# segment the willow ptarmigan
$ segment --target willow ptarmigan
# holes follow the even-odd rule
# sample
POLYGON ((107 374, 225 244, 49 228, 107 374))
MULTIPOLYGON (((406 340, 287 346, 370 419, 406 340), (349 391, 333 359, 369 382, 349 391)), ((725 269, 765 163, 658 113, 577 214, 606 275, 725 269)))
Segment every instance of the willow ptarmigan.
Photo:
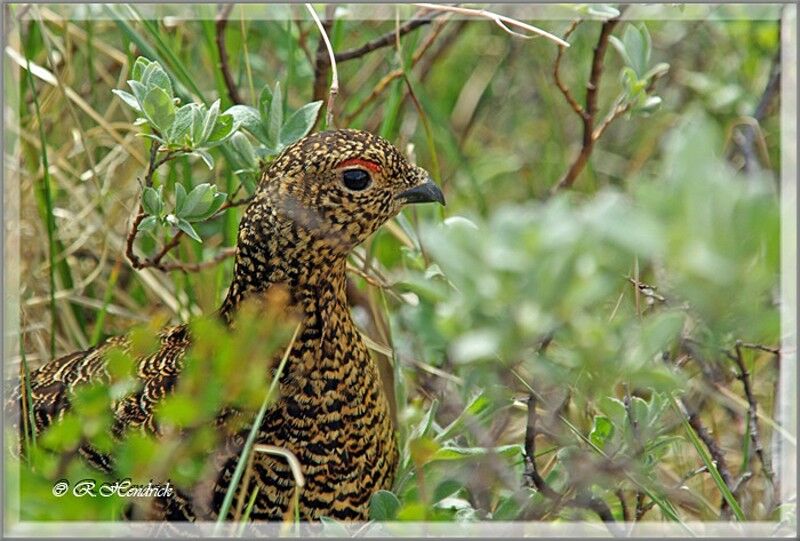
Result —
MULTIPOLYGON (((309 135, 286 149, 263 173, 254 199, 247 208, 239 228, 233 280, 219 313, 228 322, 246 297, 265 292, 275 283, 287 287, 292 310, 301 314, 302 328, 292 347, 280 385, 280 397, 267 413, 255 441, 292 450, 301 464, 306 481, 299 500, 300 518, 311 521, 323 516, 341 520, 366 520, 370 497, 375 491, 391 487, 398 457, 389 406, 376 365, 352 320, 345 294, 345 266, 348 253, 409 203, 444 202, 443 194, 424 170, 408 162, 394 146, 380 137, 358 130, 338 130, 309 135)), ((127 338, 113 338, 94 349, 73 353, 46 364, 30 373, 36 431, 42 431, 68 407, 74 387, 101 377, 104 370, 104 351, 127 338)), ((153 356, 137 359, 143 390, 115 410, 115 432, 122 432, 128 425, 147 426, 152 423, 154 397, 164 397, 175 384, 182 367, 182 359, 192 340, 185 325, 162 330, 160 350, 153 356), (144 364, 161 366, 156 372, 143 370, 144 364)), ((246 491, 259 487, 251 518, 261 520, 281 520, 294 494, 294 483, 286 461, 259 452, 254 458, 253 476, 246 491)), ((160 503, 160 517, 169 520, 215 519, 239 456, 233 456, 220 469, 208 515, 202 516, 181 496, 160 503)), ((105 458, 95 456, 91 463, 102 468, 105 458)), ((19 401, 21 394, 18 386, 12 399, 19 401)))

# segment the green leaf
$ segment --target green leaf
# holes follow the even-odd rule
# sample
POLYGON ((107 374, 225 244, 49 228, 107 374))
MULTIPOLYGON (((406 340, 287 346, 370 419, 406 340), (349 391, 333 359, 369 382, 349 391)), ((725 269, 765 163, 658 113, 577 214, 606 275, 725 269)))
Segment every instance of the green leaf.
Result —
POLYGON ((142 56, 139 56, 134 63, 131 73, 132 79, 140 82, 145 70, 152 62, 152 61, 142 56))
POLYGON ((512 521, 518 518, 522 510, 521 506, 513 496, 509 496, 501 499, 492 514, 492 519, 496 521, 512 521))
POLYGON ((148 91, 154 88, 159 88, 165 91, 171 99, 174 97, 174 93, 172 85, 168 75, 167 74, 158 62, 152 62, 145 68, 140 80, 144 84, 148 91))
POLYGON ((141 83, 134 80, 130 80, 126 82, 131 88, 135 97, 139 103, 141 110, 141 106, 144 102, 147 92, 147 87, 141 83))
POLYGON ((402 521, 418 522, 426 520, 427 509, 424 503, 416 501, 418 502, 409 502, 403 505, 397 513, 396 519, 402 521))
POLYGON ((158 218, 155 216, 147 216, 140 222, 137 228, 137 231, 151 231, 155 228, 158 223, 158 218))
POLYGON ((175 106, 172 100, 162 88, 155 87, 148 91, 143 104, 143 110, 148 119, 153 126, 163 133, 172 125, 175 117, 175 106))
POLYGON ((437 450, 430 456, 426 462, 461 460, 493 454, 500 455, 509 458, 520 456, 523 452, 522 446, 518 444, 512 444, 492 448, 484 447, 459 447, 453 446, 443 447, 437 450))
POLYGON ((594 417, 593 426, 591 431, 589 437, 593 444, 602 450, 606 443, 610 440, 614 433, 614 425, 608 417, 598 415, 594 417))
POLYGON ((305 105, 293 113, 281 128, 279 142, 281 146, 287 146, 293 143, 308 134, 316 121, 320 109, 323 101, 315 101, 305 105))
POLYGON ((613 18, 618 17, 620 14, 619 10, 607 4, 590 4, 586 10, 588 14, 593 16, 598 17, 603 20, 607 20, 613 18))
POLYGON ((216 186, 205 183, 198 186, 188 194, 180 216, 189 221, 201 221, 213 215, 222 205, 227 197, 227 193, 217 192, 216 186))
POLYGON ((199 141, 196 142, 199 144, 207 141, 215 127, 219 115, 220 101, 218 98, 210 107, 206 115, 204 120, 202 134, 199 141))
POLYGON ((149 186, 144 189, 142 200, 142 204, 145 211, 149 214, 155 216, 160 216, 163 206, 162 195, 161 197, 162 186, 157 190, 149 186))
POLYGON ((643 429, 647 427, 649 423, 649 414, 648 409, 649 407, 646 401, 637 396, 632 396, 630 402, 630 414, 633 418, 629 421, 631 425, 635 425, 643 429))
POLYGON ((640 78, 646 73, 650 58, 651 50, 651 39, 646 27, 644 24, 636 25, 628 24, 623 35, 622 42, 630 63, 629 64, 640 78))
POLYGON ((176 196, 175 215, 180 216, 184 207, 187 193, 183 185, 178 183, 175 187, 176 196))
POLYGON ((243 127, 249 131, 254 133, 262 128, 262 122, 258 112, 255 108, 244 105, 234 105, 225 111, 224 113, 232 116, 235 122, 238 122, 243 127))
POLYGON ((177 110, 173 123, 167 135, 168 142, 180 146, 184 145, 191 129, 194 117, 193 114, 193 109, 197 108, 197 104, 186 104, 177 110))
POLYGON ((214 168, 215 161, 212 155, 208 152, 202 149, 196 149, 192 154, 196 155, 201 158, 210 170, 214 168))
POLYGON ((648 70, 642 78, 645 80, 648 80, 654 76, 657 75, 661 76, 669 71, 670 65, 664 62, 660 62, 648 70))
POLYGON ((658 110, 661 106, 662 100, 659 96, 648 96, 640 106, 636 107, 636 111, 641 113, 648 114, 652 113, 658 110))
POLYGON ((501 405, 490 399, 487 395, 485 389, 476 395, 463 411, 459 414, 457 418, 453 421, 436 436, 437 441, 442 442, 454 436, 466 423, 469 419, 482 419, 487 415, 498 409, 501 405))
POLYGON ((452 496, 461 490, 464 486, 463 482, 453 479, 447 479, 438 484, 433 493, 432 501, 437 502, 448 497, 452 496))
POLYGON ((433 456, 440 450, 440 445, 432 439, 428 437, 421 437, 419 438, 410 439, 409 444, 409 448, 411 459, 419 466, 426 464, 431 461, 433 456))
POLYGON ((272 92, 269 86, 265 85, 260 92, 258 100, 258 112, 263 126, 267 126, 268 122, 269 114, 273 96, 272 97, 272 92))
POLYGON ((195 240, 202 243, 202 241, 200 237, 189 222, 181 218, 180 217, 175 225, 182 231, 190 237, 195 240))
POLYGON ((208 219, 218 211, 224 203, 227 197, 227 193, 219 192, 214 194, 211 203, 206 208, 204 212, 200 213, 196 211, 190 216, 186 218, 193 221, 200 221, 208 219))
MULTIPOLYGON (((211 184, 207 183, 202 183, 191 190, 185 197, 183 203, 180 208, 176 207, 176 215, 179 217, 184 218, 192 214, 192 213, 201 202, 207 197, 207 202, 204 203, 210 204, 213 199, 213 193, 211 184)), ((204 207, 199 210, 205 210, 204 207)))
POLYGON ((269 116, 266 123, 267 127, 268 145, 274 148, 278 146, 281 129, 283 122, 283 103, 280 83, 276 82, 269 110, 269 116))
POLYGON ((632 61, 624 43, 620 39, 615 36, 610 36, 609 41, 612 45, 618 52, 622 58, 626 66, 632 66, 632 61))
POLYGON ((390 521, 394 519, 401 505, 399 499, 391 492, 384 490, 380 490, 371 496, 369 508, 369 516, 370 520, 381 521, 390 521))
POLYGON ((192 115, 192 122, 190 134, 192 145, 198 145, 202 143, 202 135, 206 116, 204 108, 201 106, 196 105, 191 109, 192 115))
POLYGON ((207 143, 213 143, 218 144, 224 141, 232 135, 235 129, 233 115, 223 114, 218 117, 216 124, 207 139, 207 143))
POLYGON ((139 102, 134 95, 119 89, 113 89, 112 93, 119 97, 124 103, 138 112, 142 112, 139 102))
POLYGON ((199 416, 197 406, 187 395, 175 394, 165 398, 157 407, 155 413, 159 423, 168 423, 180 427, 187 427, 196 422, 199 416))
POLYGON ((247 168, 255 169, 258 164, 254 149, 247 136, 240 132, 236 132, 231 139, 231 144, 236 154, 240 159, 242 164, 247 168))

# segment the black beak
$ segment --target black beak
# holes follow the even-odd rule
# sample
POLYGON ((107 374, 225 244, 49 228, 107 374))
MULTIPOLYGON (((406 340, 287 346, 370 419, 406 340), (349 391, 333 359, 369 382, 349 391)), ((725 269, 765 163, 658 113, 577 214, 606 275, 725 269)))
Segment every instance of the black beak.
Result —
POLYGON ((425 182, 401 193, 397 196, 406 204, 433 202, 437 202, 444 206, 446 204, 444 196, 441 189, 430 179, 425 182))

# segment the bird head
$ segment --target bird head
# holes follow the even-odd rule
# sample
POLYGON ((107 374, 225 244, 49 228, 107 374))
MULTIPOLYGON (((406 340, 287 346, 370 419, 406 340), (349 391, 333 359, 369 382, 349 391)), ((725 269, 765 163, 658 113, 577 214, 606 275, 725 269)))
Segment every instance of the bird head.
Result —
POLYGON ((338 253, 347 253, 400 211, 405 205, 426 202, 445 204, 444 196, 425 170, 409 162, 396 147, 381 137, 359 130, 342 129, 312 134, 300 140, 283 151, 265 173, 259 189, 263 197, 268 199, 273 215, 316 248, 326 248, 338 253))

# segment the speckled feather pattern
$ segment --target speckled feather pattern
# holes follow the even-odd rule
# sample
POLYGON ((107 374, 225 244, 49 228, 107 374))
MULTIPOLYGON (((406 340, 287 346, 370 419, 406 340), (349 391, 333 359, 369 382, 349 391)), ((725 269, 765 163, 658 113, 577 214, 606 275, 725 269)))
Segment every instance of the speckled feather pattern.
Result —
MULTIPOLYGON (((377 367, 351 317, 345 294, 345 265, 347 254, 402 208, 398 193, 428 181, 427 172, 408 162, 394 146, 373 134, 354 130, 338 130, 310 135, 286 149, 263 173, 259 187, 240 224, 232 281, 219 315, 230 322, 239 304, 250 295, 266 292, 274 283, 286 288, 291 298, 290 309, 301 314, 303 329, 290 350, 289 361, 280 382, 280 397, 268 412, 258 431, 257 442, 292 450, 301 463, 306 482, 300 497, 300 517, 306 521, 325 516, 341 520, 366 520, 370 496, 378 490, 391 488, 398 458, 389 405, 381 384, 377 367), (349 190, 342 184, 342 163, 359 159, 370 163, 371 184, 362 191, 349 190)), ((159 433, 153 415, 154 406, 169 393, 178 380, 191 339, 185 325, 163 329, 158 353, 137 359, 137 374, 142 383, 141 390, 114 403, 114 437, 122 437, 126 431, 137 430, 159 433)), ((68 411, 73 390, 86 382, 107 380, 104 353, 111 347, 130 348, 127 337, 113 337, 96 348, 64 356, 32 371, 31 380, 36 428, 40 432, 68 411)), ((256 452, 253 475, 247 486, 240 486, 235 498, 259 488, 251 518, 258 520, 281 520, 294 494, 294 482, 287 463, 281 458, 256 452)), ((182 520, 215 519, 235 468, 245 432, 228 439, 227 452, 217 457, 220 474, 211 490, 210 505, 198 505, 185 494, 154 504, 151 519, 182 520)), ((94 466, 107 471, 112 467, 109 459, 87 448, 80 451, 94 466)), ((21 393, 18 385, 10 399, 19 405, 21 393)))

